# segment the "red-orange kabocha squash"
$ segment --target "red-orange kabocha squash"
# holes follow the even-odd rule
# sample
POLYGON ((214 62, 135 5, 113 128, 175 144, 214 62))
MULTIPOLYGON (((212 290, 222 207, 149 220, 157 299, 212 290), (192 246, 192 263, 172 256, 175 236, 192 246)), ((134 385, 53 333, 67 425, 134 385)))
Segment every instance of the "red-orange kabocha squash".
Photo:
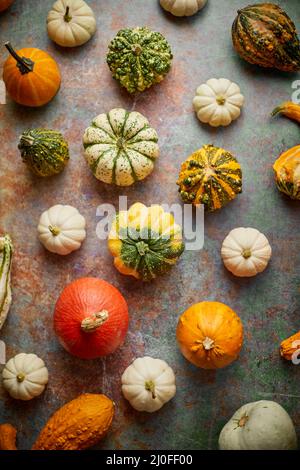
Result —
POLYGON ((113 286, 106 281, 95 278, 81 278, 66 286, 56 303, 54 317, 54 329, 63 347, 72 355, 85 359, 93 359, 113 353, 123 342, 127 332, 129 319, 127 303, 121 293, 113 286))
POLYGON ((56 95, 60 87, 61 81, 61 76, 59 68, 54 59, 48 53, 36 48, 25 48, 16 52, 9 43, 4 44, 8 50, 10 55, 5 62, 3 68, 3 79, 8 93, 13 100, 22 105, 33 107, 38 107, 46 104, 56 95))
POLYGON ((0 0, 0 13, 1 13, 10 7, 14 1, 15 0, 0 0))
POLYGON ((192 306, 182 314, 179 320, 177 328, 177 338, 181 351, 185 358, 198 367, 206 369, 216 369, 225 367, 238 358, 243 342, 243 327, 240 319, 234 311, 226 305, 219 302, 201 302, 192 306))

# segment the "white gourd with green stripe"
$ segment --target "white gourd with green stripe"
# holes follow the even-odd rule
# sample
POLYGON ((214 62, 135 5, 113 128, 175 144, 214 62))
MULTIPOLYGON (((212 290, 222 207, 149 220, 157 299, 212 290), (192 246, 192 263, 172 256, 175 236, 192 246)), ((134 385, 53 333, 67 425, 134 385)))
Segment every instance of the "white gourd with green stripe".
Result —
POLYGON ((129 186, 136 182, 144 179, 153 171, 154 167, 155 161, 159 155, 158 136, 155 130, 151 128, 147 119, 141 114, 137 112, 129 112, 120 108, 111 110, 108 114, 99 114, 93 121, 90 127, 86 129, 83 139, 86 160, 96 178, 104 183, 115 184, 119 186, 129 186))
POLYGON ((4 237, 0 237, 0 331, 3 326, 8 314, 11 305, 12 299, 10 280, 13 247, 11 239, 9 235, 5 235, 4 237))

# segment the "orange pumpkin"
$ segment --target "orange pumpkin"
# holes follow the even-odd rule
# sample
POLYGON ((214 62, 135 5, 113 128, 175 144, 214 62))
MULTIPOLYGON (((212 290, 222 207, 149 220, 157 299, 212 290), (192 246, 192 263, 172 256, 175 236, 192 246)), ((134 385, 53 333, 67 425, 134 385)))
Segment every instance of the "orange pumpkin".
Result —
POLYGON ((11 4, 12 4, 14 0, 0 0, 0 13, 4 11, 9 8, 11 4))
POLYGON ((25 48, 15 52, 10 43, 6 43, 6 47, 11 55, 8 58, 4 64, 3 71, 3 78, 8 93, 13 100, 22 105, 34 107, 39 107, 49 102, 57 93, 60 87, 61 79, 60 71, 56 62, 48 53, 36 48, 25 48))
POLYGON ((288 338, 282 341, 280 347, 280 352, 281 356, 287 360, 292 361, 294 353, 296 355, 294 356, 299 356, 300 344, 300 331, 288 338))
POLYGON ((206 369, 216 369, 225 367, 238 358, 243 342, 243 327, 240 319, 232 309, 222 303, 216 302, 202 302, 192 306, 182 314, 179 320, 177 328, 177 340, 182 353, 186 359, 196 366, 206 369))

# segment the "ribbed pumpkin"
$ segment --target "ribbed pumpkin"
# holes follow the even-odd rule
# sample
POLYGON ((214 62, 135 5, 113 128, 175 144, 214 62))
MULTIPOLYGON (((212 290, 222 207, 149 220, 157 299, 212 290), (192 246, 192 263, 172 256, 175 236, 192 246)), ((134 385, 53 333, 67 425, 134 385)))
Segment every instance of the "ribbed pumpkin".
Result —
POLYGON ((21 135, 18 147, 21 153, 22 160, 31 170, 35 175, 42 177, 48 177, 60 173, 65 167, 69 159, 69 153, 68 144, 60 132, 47 129, 41 129, 37 129, 27 130, 21 135))
POLYGON ((275 174, 276 183, 279 190, 288 196, 292 199, 300 200, 300 145, 292 148, 283 153, 276 161, 273 167, 275 174))
POLYGON ((156 131, 150 127, 148 120, 141 114, 137 112, 129 112, 121 108, 116 108, 105 114, 101 114, 93 120, 91 126, 86 129, 83 139, 86 160, 96 178, 105 183, 121 186, 128 186, 147 177, 153 171, 155 161, 159 155, 158 137, 156 131))
POLYGON ((179 320, 176 334, 180 349, 186 359, 198 367, 206 369, 214 369, 226 367, 237 358, 241 349, 243 341, 243 327, 240 319, 232 309, 222 303, 216 302, 202 302, 193 305, 183 313, 179 320))
POLYGON ((115 405, 107 396, 98 394, 84 394, 64 405, 64 406, 57 411, 53 415, 42 430, 31 450, 83 450, 94 445, 105 436, 111 425, 114 414, 115 405))
POLYGON ((164 36, 158 32, 154 32, 145 27, 137 27, 132 29, 129 28, 120 30, 117 35, 111 42, 109 46, 109 51, 107 55, 107 63, 111 71, 114 78, 131 93, 139 91, 141 92, 155 84, 161 82, 169 71, 171 66, 171 62, 173 57, 170 46, 164 36))
POLYGON ((275 68, 283 71, 292 72, 300 70, 300 45, 295 26, 293 22, 285 12, 277 5, 270 3, 262 3, 248 6, 238 11, 238 15, 233 24, 232 29, 232 37, 234 47, 241 57, 248 62, 264 67, 275 68))
POLYGON ((36 48, 25 48, 15 52, 10 43, 6 43, 6 47, 10 54, 3 67, 3 79, 8 93, 13 100, 22 105, 33 107, 38 107, 46 104, 56 95, 60 87, 61 81, 61 77, 59 67, 53 58, 45 52, 36 48))
POLYGON ((300 331, 286 339, 281 342, 280 348, 280 352, 281 356, 287 360, 291 361, 293 359, 293 355, 297 356, 297 360, 300 356, 300 331))
POLYGON ((11 6, 14 0, 0 0, 0 13, 1 13, 7 9, 11 6))
POLYGON ((272 117, 278 114, 282 114, 290 119, 294 120, 299 123, 300 123, 300 105, 293 102, 288 101, 283 103, 275 108, 272 113, 272 117))
POLYGON ((181 169, 177 183, 179 186, 179 190, 182 200, 187 203, 191 203, 195 205, 204 204, 206 210, 213 211, 221 208, 237 196, 236 195, 242 192, 242 173, 241 168, 235 157, 229 152, 221 148, 214 147, 213 145, 206 145, 194 153, 182 164, 181 169))
POLYGON ((67 285, 61 294, 55 306, 54 321, 54 330, 64 348, 71 354, 84 359, 92 359, 108 355, 114 352, 123 342, 127 332, 129 319, 127 303, 121 293, 113 286, 106 281, 95 278, 80 278, 67 285))
POLYGON ((182 240, 182 231, 180 226, 175 223, 174 218, 170 213, 165 212, 161 206, 157 205, 153 205, 149 208, 140 203, 136 203, 127 211, 120 211, 112 225, 111 231, 109 235, 108 246, 111 253, 114 257, 114 266, 123 274, 128 275, 144 281, 149 281, 169 271, 176 263, 184 250, 184 244, 182 240))

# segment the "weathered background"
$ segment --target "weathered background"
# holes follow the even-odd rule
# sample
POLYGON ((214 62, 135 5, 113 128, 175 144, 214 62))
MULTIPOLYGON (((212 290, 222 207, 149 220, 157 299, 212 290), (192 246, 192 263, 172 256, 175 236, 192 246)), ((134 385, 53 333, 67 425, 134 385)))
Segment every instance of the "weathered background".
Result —
MULTIPOLYGON (((0 422, 10 422, 19 429, 19 448, 29 448, 49 416, 59 407, 83 392, 103 392, 115 400, 117 410, 111 433, 97 448, 109 449, 216 449, 219 431, 236 409, 246 402, 262 399, 276 400, 289 411, 300 433, 300 366, 292 366, 280 359, 278 349, 280 341, 300 328, 299 305, 300 244, 299 239, 299 204, 280 195, 274 186, 272 164, 282 151, 299 143, 300 135, 297 125, 284 119, 270 119, 270 112, 277 103, 291 98, 292 84, 300 76, 259 69, 240 60, 232 49, 230 31, 237 9, 247 5, 247 0, 209 0, 206 8, 190 19, 177 19, 165 13, 156 0, 89 0, 97 16, 98 33, 87 45, 69 51, 57 47, 47 38, 45 20, 53 0, 16 0, 11 9, 0 17, 1 44, 8 40, 17 48, 30 46, 48 50, 60 64, 63 78, 61 90, 52 103, 40 110, 25 109, 11 102, 0 106, 1 151, 0 168, 0 232, 11 233, 15 247, 12 283, 14 300, 8 320, 0 335, 7 345, 7 359, 20 352, 33 352, 44 358, 50 373, 49 385, 42 396, 28 403, 19 403, 9 398, 0 385, 0 422), (144 286, 119 274, 114 268, 105 243, 96 238, 96 207, 105 202, 117 205, 119 194, 127 195, 130 203, 137 201, 150 204, 178 202, 176 179, 181 162, 193 151, 208 142, 230 149, 238 158, 244 170, 244 193, 221 211, 207 216, 205 222, 205 246, 201 252, 185 252, 178 265, 169 276, 144 286), (55 302, 64 285, 76 278, 89 275, 103 278, 118 287, 127 299, 131 315, 130 328, 125 345, 112 356, 105 359, 85 362, 72 357, 59 346, 52 329, 52 316, 55 302), (160 135, 161 156, 154 173, 146 181, 124 190, 102 185, 92 176, 83 158, 81 142, 83 132, 94 116, 117 106, 137 110, 145 114, 160 135), (245 343, 239 360, 226 369, 215 372, 196 369, 182 357, 176 345, 175 330, 179 315, 190 305, 201 300, 217 300, 228 304, 241 316, 245 329, 245 343), (113 81, 105 61, 107 45, 120 28, 146 25, 164 34, 172 45, 174 56, 172 71, 163 83, 133 99, 113 81), (120 378, 123 371, 136 357, 146 354, 167 360, 176 372, 178 391, 176 397, 159 412, 152 415, 135 412, 120 394, 120 378), (71 160, 63 175, 46 180, 33 177, 22 163, 17 148, 18 137, 24 129, 41 126, 61 130, 70 143, 71 160), (253 226, 266 234, 272 244, 273 258, 267 271, 254 279, 236 279, 224 269, 220 256, 221 243, 229 231, 236 226, 253 226), (194 115, 192 101, 196 87, 211 77, 226 77, 240 84, 246 100, 242 117, 228 128, 215 130, 200 124, 194 115), (81 250, 65 258, 53 256, 44 250, 37 240, 36 227, 41 212, 57 203, 73 204, 87 218, 88 236, 81 250)), ((276 0, 286 10, 300 29, 300 0, 276 0)), ((0 64, 6 59, 6 51, 1 47, 0 64)))

